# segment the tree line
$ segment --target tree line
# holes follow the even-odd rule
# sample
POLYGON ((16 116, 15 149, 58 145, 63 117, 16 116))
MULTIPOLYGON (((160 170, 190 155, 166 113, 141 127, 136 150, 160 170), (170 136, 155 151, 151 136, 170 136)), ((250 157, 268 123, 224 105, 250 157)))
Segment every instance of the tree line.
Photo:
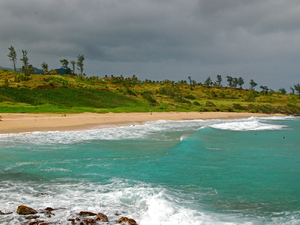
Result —
MULTIPOLYGON (((60 60, 61 65, 61 69, 63 69, 64 73, 64 74, 68 74, 77 75, 80 77, 82 77, 86 75, 83 73, 84 69, 84 59, 85 59, 84 55, 78 55, 77 57, 77 61, 70 61, 70 62, 72 66, 72 71, 69 67, 69 60, 65 59, 60 60), (75 69, 76 65, 79 72, 79 74, 75 74, 75 69)), ((25 76, 29 76, 34 70, 34 67, 29 63, 28 52, 27 50, 22 50, 22 58, 19 59, 22 63, 21 71, 23 72, 25 76)), ((17 54, 14 47, 10 45, 9 50, 9 54, 7 55, 12 63, 13 64, 13 68, 16 73, 17 69, 17 54)), ((44 61, 41 65, 43 73, 43 74, 47 75, 48 74, 57 74, 56 70, 49 70, 48 64, 44 61)))
MULTIPOLYGON (((77 61, 64 59, 60 60, 61 66, 62 71, 63 69, 63 74, 67 74, 76 75, 81 78, 85 77, 84 70, 84 62, 85 58, 84 55, 77 55, 77 61), (76 65, 79 72, 78 74, 75 73, 76 65), (69 63, 71 64, 71 68, 69 67, 69 63)), ((202 83, 198 83, 189 76, 188 79, 190 88, 192 89, 197 85, 208 87, 223 87, 222 84, 223 79, 221 75, 217 75, 215 81, 212 80, 210 76, 202 83)), ((29 76, 33 72, 34 68, 29 62, 28 54, 28 50, 22 50, 22 58, 19 58, 23 64, 21 70, 25 76, 29 76)), ((227 87, 232 88, 236 88, 243 89, 243 85, 245 84, 243 77, 238 77, 226 76, 227 87)), ((134 75, 130 78, 124 78, 121 74, 118 78, 118 76, 111 75, 111 78, 105 75, 104 79, 110 80, 113 82, 123 82, 140 83, 141 81, 134 75)), ((14 71, 17 71, 17 54, 13 46, 10 46, 8 56, 13 65, 14 71)), ((48 65, 45 61, 41 65, 43 74, 56 74, 59 72, 56 70, 49 70, 48 65)), ((300 84, 297 84, 290 87, 291 95, 297 93, 300 97, 300 84)), ((152 81, 147 79, 143 82, 148 83, 166 83, 175 84, 176 82, 168 80, 160 81, 152 81)), ((260 85, 261 92, 267 95, 270 91, 275 92, 267 86, 263 85, 260 85)), ((254 91, 257 84, 252 78, 249 83, 249 90, 254 91)), ((281 88, 277 91, 282 94, 287 94, 286 88, 281 88)), ((176 83, 183 84, 188 84, 186 80, 181 80, 176 83)), ((93 77, 90 78, 93 79, 93 77)))

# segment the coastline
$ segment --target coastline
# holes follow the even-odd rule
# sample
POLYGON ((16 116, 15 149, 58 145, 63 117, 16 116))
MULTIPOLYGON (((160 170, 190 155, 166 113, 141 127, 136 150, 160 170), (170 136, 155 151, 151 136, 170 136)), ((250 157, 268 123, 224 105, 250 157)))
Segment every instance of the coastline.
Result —
POLYGON ((41 131, 62 131, 83 130, 96 129, 120 126, 139 124, 147 121, 168 120, 175 120, 216 119, 238 119, 254 117, 286 116, 281 114, 269 114, 247 113, 225 112, 148 112, 146 113, 112 113, 102 114, 92 113, 70 114, 55 114, 45 113, 41 114, 21 113, 1 113, 0 130, 0 134, 11 133, 17 133, 41 131))

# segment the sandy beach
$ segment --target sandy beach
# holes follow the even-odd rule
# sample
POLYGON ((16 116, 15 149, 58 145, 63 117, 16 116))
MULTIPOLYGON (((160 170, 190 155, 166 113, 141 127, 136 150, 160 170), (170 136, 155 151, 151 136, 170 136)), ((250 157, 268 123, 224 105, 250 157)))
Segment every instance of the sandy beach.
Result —
POLYGON ((169 120, 181 120, 204 119, 229 119, 248 118, 254 116, 258 117, 269 116, 275 116, 268 114, 222 112, 149 112, 147 113, 114 113, 100 114, 92 113, 70 114, 40 114, 18 113, 4 113, 0 114, 1 118, 0 125, 0 133, 16 133, 40 131, 57 131, 80 130, 102 128, 117 126, 140 124, 146 121, 169 120))

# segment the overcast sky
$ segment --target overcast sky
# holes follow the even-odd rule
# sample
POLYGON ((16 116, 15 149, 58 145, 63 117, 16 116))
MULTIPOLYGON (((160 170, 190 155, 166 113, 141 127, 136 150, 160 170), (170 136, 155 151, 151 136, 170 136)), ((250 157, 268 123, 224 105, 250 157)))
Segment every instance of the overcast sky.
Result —
MULTIPOLYGON (((198 82, 203 82, 209 75, 214 82, 218 74, 222 75, 223 79, 222 85, 227 85, 226 76, 241 77, 245 79, 244 88, 249 88, 249 80, 253 79, 259 85, 265 85, 276 90, 284 86, 289 92, 289 87, 300 82, 300 0, 161 0, 26 0, 22 1, 12 0, 0 0, 0 66, 13 67, 7 56, 9 45, 14 46, 20 60, 23 49, 28 51, 29 62, 34 66, 40 68, 44 60, 51 69, 60 68, 60 59, 76 60, 79 54, 85 54, 84 71, 88 76, 122 75, 126 77, 134 75, 141 79, 160 80, 168 79, 176 81, 185 79, 189 76, 198 82)), ((17 66, 22 67, 19 59, 17 66)))

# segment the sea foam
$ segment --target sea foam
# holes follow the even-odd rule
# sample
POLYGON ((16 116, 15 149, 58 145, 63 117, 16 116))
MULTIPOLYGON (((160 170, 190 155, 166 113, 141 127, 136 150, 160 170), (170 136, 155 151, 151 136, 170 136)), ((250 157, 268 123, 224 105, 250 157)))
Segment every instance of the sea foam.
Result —
POLYGON ((26 184, 15 182, 16 183, 6 182, 0 183, 0 189, 4 188, 11 193, 9 195, 4 192, 0 192, 0 202, 3 210, 15 213, 3 216, 1 224, 23 224, 25 221, 24 217, 18 216, 15 212, 18 205, 23 204, 29 205, 39 211, 41 211, 47 207, 51 207, 55 209, 55 215, 50 218, 46 218, 41 214, 41 219, 51 223, 67 224, 67 219, 78 217, 79 211, 91 211, 96 213, 101 212, 108 216, 111 224, 116 224, 117 219, 123 216, 134 218, 140 225, 150 225, 154 224, 161 225, 183 225, 218 224, 222 225, 245 224, 253 224, 245 222, 243 219, 229 217, 225 219, 223 215, 214 214, 189 208, 179 203, 174 195, 162 187, 153 187, 147 184, 139 182, 114 178, 103 184, 74 182, 76 183, 60 184, 55 183, 46 185, 31 182, 26 184))
POLYGON ((256 131, 263 130, 280 130, 286 127, 287 126, 274 124, 260 122, 260 121, 255 118, 251 118, 250 120, 244 120, 236 121, 224 122, 210 125, 210 127, 217 129, 225 130, 240 131, 253 131, 258 130, 256 131))

